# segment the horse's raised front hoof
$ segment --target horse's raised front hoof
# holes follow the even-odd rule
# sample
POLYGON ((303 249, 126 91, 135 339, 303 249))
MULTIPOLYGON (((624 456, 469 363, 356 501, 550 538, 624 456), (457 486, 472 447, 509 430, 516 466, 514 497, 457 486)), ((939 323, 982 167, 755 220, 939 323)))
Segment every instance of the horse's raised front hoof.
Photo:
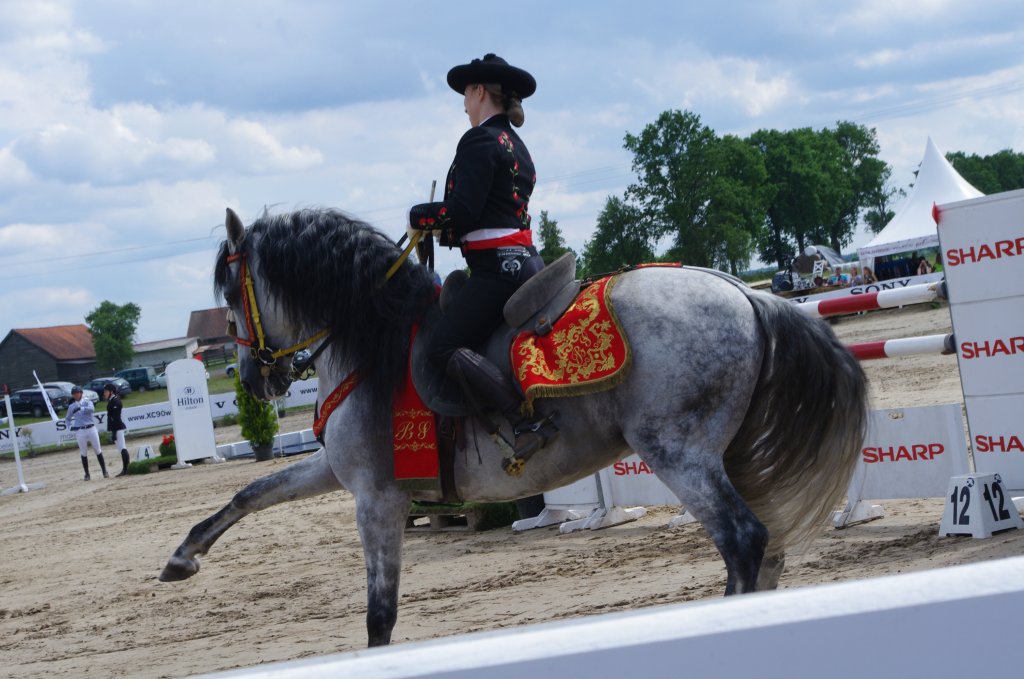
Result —
POLYGON ((172 556, 159 576, 159 580, 165 582, 179 581, 184 580, 196 574, 199 570, 200 564, 197 558, 187 559, 176 556, 172 556))

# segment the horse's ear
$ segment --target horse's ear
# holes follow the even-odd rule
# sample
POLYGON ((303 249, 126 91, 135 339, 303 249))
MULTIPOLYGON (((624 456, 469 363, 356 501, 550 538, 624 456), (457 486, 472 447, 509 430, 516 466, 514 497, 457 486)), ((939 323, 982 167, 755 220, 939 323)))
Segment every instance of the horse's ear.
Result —
POLYGON ((226 211, 226 219, 225 224, 229 242, 232 251, 236 251, 240 245, 244 234, 244 225, 236 213, 229 207, 226 211))

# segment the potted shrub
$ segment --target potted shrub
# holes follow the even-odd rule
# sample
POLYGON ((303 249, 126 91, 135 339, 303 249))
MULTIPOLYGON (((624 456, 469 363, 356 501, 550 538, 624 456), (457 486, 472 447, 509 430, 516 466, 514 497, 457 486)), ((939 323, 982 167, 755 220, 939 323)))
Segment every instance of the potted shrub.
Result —
POLYGON ((273 458, 273 441, 278 429, 278 424, 273 405, 259 400, 251 396, 242 388, 237 370, 234 376, 236 399, 239 411, 238 416, 242 436, 249 441, 257 461, 265 461, 273 458))
POLYGON ((169 435, 165 435, 162 439, 158 449, 160 457, 174 457, 176 462, 176 443, 173 434, 169 435))

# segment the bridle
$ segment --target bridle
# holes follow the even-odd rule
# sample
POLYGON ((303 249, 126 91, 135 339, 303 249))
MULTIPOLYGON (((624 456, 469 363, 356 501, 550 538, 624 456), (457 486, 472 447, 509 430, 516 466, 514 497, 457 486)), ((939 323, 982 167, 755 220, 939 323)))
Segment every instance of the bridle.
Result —
POLYGON ((313 361, 327 345, 326 341, 311 354, 293 359, 291 367, 287 369, 277 366, 278 359, 291 356, 306 349, 313 344, 327 337, 330 331, 325 328, 309 338, 290 347, 276 350, 268 346, 262 325, 252 278, 244 253, 228 255, 226 262, 230 264, 238 261, 240 265, 239 274, 243 312, 243 317, 248 337, 243 338, 238 335, 236 322, 233 310, 229 307, 227 314, 228 334, 240 345, 248 347, 252 358, 260 364, 261 373, 265 378, 272 372, 287 372, 292 380, 302 379, 312 365, 313 361))

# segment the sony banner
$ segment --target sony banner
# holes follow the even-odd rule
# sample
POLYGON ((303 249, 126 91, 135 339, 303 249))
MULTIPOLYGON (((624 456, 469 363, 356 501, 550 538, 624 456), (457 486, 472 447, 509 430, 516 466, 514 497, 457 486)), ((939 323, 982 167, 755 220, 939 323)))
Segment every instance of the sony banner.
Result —
POLYGON ((944 205, 937 208, 938 230, 945 266, 953 328, 975 467, 978 473, 999 473, 1010 491, 1024 490, 1024 373, 1024 189, 944 205))
POLYGON ((900 289, 916 285, 926 284, 943 280, 945 274, 940 272, 922 275, 890 279, 872 284, 858 285, 832 289, 825 292, 799 296, 789 297, 789 301, 798 304, 806 302, 816 302, 828 299, 859 295, 886 290, 900 289))

